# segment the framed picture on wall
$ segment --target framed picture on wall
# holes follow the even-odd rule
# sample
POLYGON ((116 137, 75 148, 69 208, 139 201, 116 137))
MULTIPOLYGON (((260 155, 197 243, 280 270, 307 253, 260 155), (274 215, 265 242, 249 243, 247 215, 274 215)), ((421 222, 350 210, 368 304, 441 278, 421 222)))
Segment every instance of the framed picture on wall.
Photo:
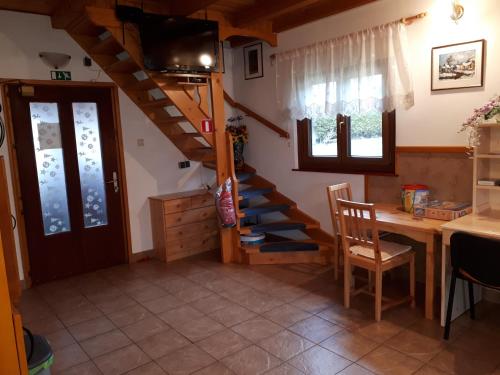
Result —
POLYGON ((263 65, 262 46, 262 42, 243 47, 244 55, 244 75, 245 80, 253 79, 263 77, 263 65))
POLYGON ((452 89, 479 87, 483 87, 484 74, 485 39, 481 40, 436 47, 432 48, 431 67, 431 90, 434 91, 452 89))

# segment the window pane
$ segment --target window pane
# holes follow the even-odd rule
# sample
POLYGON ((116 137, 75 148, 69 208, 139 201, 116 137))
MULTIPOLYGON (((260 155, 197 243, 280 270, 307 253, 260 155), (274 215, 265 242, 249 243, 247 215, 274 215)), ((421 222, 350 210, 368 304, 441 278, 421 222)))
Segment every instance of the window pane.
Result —
POLYGON ((336 118, 328 117, 320 117, 312 119, 312 155, 317 157, 336 156, 338 155, 337 138, 337 129, 336 118))
POLYGON ((78 160, 82 199, 84 222, 85 228, 106 225, 108 222, 106 200, 105 186, 104 181, 98 115, 96 103, 73 103, 73 115, 75 130, 75 136, 78 160))
POLYGON ((357 113, 351 115, 350 140, 350 156, 355 157, 367 157, 382 158, 383 154, 382 131, 382 114, 374 111, 361 114, 357 113))
POLYGON ((43 222, 45 235, 50 235, 70 231, 70 225, 67 196, 64 162, 57 103, 48 103, 30 102, 30 112, 39 188, 43 222))

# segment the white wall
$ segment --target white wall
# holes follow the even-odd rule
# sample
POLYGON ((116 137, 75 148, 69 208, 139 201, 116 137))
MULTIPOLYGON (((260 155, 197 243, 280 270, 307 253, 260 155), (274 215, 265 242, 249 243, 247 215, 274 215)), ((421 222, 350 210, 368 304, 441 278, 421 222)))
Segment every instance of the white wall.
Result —
MULTIPOLYGON (((233 74, 236 99, 265 117, 293 133, 295 128, 294 121, 282 122, 275 108, 275 75, 268 56, 273 53, 303 46, 427 11, 429 16, 407 27, 415 92, 415 106, 407 111, 401 109, 397 111, 397 146, 435 146, 466 145, 466 135, 457 133, 461 123, 471 112, 500 90, 500 51, 498 37, 500 30, 500 9, 496 0, 461 0, 466 10, 463 19, 457 24, 450 20, 450 0, 380 0, 368 5, 305 25, 278 35, 278 48, 271 48, 264 43, 264 78, 244 81, 242 48, 234 51, 235 66, 233 74), (483 38, 487 40, 485 88, 454 90, 430 93, 430 73, 431 47, 474 40, 483 38)), ((298 202, 300 207, 319 220, 326 229, 331 228, 324 188, 328 184, 351 181, 356 199, 363 199, 364 180, 362 176, 292 171, 296 164, 296 150, 293 139, 289 142, 249 119, 250 139, 246 154, 246 160, 264 176, 277 184, 278 189, 298 202)))
MULTIPOLYGON (((192 172, 198 163, 192 163, 191 169, 181 170, 177 168, 177 162, 185 159, 178 149, 151 123, 120 89, 120 107, 125 153, 125 161, 131 224, 132 248, 135 253, 153 248, 152 242, 148 200, 147 196, 199 188, 206 178, 202 178, 199 170, 192 172), (180 189, 177 183, 189 173, 193 174, 180 189), (137 147, 137 138, 144 139, 145 147, 137 147)), ((87 55, 65 31, 52 29, 49 17, 14 12, 0 11, 0 78, 50 79, 50 69, 42 63, 38 56, 38 52, 45 51, 66 53, 72 56, 71 62, 64 70, 71 70, 73 81, 89 81, 97 77, 96 65, 90 69, 83 66, 83 57, 87 55)), ((7 158, 7 169, 9 169, 7 143, 0 148, 0 154, 7 158)), ((102 81, 111 81, 103 72, 98 80, 102 81)), ((12 197, 12 189, 10 189, 12 207, 14 207, 12 197)), ((16 242, 19 243, 16 230, 16 242)))

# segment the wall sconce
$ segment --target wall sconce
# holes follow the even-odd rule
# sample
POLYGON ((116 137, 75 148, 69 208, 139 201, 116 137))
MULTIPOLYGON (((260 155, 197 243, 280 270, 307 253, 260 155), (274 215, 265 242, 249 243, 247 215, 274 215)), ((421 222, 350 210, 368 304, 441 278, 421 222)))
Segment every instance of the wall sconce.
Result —
POLYGON ((452 13, 450 16, 450 17, 454 22, 458 23, 458 20, 462 18, 464 14, 464 9, 463 5, 460 4, 459 0, 453 0, 452 3, 452 13))
POLYGON ((49 52, 41 52, 40 51, 39 56, 44 63, 51 68, 58 69, 65 67, 69 62, 71 58, 71 56, 66 54, 61 53, 49 52))

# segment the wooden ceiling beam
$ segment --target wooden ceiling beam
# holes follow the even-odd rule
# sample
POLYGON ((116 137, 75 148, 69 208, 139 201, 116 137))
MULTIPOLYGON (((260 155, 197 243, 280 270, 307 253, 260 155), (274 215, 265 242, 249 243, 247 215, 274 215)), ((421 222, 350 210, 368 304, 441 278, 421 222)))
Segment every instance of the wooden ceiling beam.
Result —
POLYGON ((298 9, 292 12, 286 13, 273 20, 273 31, 277 33, 284 31, 336 14, 376 1, 377 0, 338 0, 334 1, 330 0, 320 0, 315 4, 298 9))
POLYGON ((207 8, 217 2, 219 0, 170 0, 170 13, 173 15, 186 16, 196 12, 207 8))
POLYGON ((279 16, 316 3, 319 0, 276 0, 272 1, 264 0, 259 0, 256 4, 246 8, 236 14, 233 18, 232 23, 237 27, 243 27, 253 23, 256 21, 271 20, 279 16))

